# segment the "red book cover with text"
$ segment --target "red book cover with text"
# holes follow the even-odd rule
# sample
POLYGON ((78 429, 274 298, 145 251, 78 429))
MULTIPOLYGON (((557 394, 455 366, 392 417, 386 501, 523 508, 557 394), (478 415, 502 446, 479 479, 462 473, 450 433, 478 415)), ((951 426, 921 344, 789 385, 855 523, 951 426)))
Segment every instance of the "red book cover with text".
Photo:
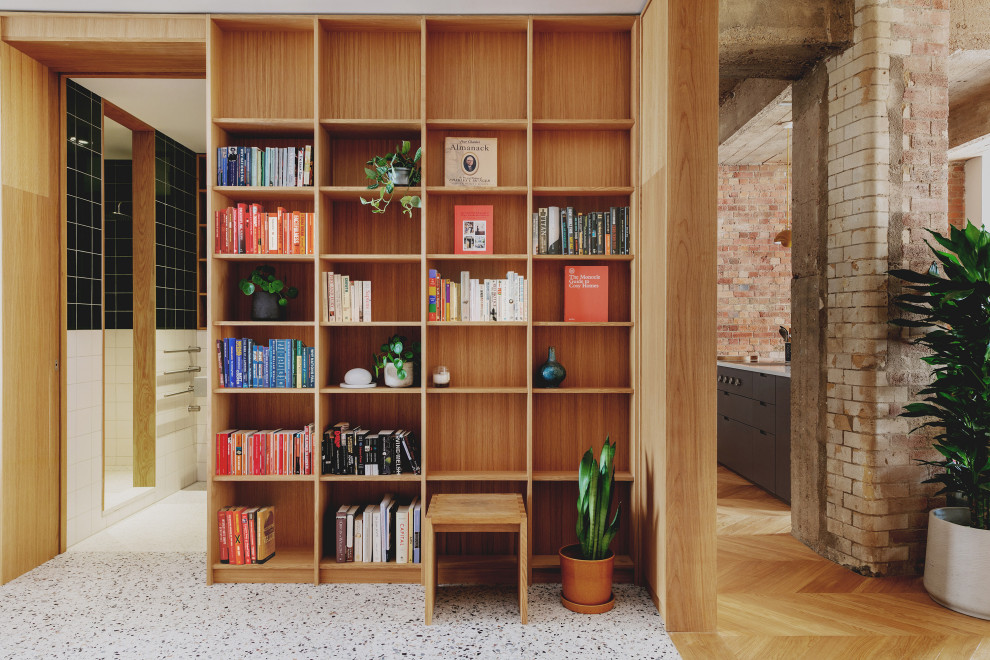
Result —
POLYGON ((608 266, 573 266, 567 265, 564 270, 564 322, 608 322, 608 266))
POLYGON ((493 254, 492 232, 493 228, 493 205, 455 205, 454 210, 455 221, 454 244, 454 253, 459 254, 493 254))

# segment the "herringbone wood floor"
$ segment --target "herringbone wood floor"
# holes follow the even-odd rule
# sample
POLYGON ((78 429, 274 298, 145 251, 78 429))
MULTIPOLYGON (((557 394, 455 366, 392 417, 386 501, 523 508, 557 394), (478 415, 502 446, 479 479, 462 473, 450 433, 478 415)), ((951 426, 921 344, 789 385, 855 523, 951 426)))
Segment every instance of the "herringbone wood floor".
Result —
POLYGON ((800 659, 990 659, 990 622, 957 614, 934 603, 925 592, 920 578, 865 578, 824 559, 791 536, 789 507, 726 469, 718 467, 718 632, 714 634, 673 633, 672 639, 685 660, 702 659, 753 660, 800 659))

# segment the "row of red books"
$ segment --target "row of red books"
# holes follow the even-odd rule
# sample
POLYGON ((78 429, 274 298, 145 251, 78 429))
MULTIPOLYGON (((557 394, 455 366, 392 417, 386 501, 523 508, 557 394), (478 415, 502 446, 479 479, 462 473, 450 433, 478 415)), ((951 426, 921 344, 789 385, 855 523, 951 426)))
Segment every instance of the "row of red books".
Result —
POLYGON ((273 506, 255 507, 228 506, 218 510, 219 563, 237 565, 265 563, 275 555, 275 511, 273 506))
POLYGON ((216 211, 215 218, 215 253, 220 254, 313 254, 315 249, 314 230, 315 214, 311 212, 289 211, 279 206, 275 213, 266 212, 259 204, 240 203, 236 206, 216 211))
POLYGON ((312 457, 314 425, 310 424, 299 430, 282 429, 274 430, 225 430, 216 434, 216 475, 311 475, 313 471, 312 457))

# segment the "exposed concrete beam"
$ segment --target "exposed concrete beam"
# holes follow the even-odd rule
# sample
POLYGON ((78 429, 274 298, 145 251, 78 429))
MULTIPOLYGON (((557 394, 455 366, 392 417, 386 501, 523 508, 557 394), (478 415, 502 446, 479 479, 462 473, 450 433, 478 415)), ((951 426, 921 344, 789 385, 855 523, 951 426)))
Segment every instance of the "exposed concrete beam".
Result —
POLYGON ((797 79, 825 55, 844 49, 852 38, 852 0, 804 0, 800 2, 780 2, 776 0, 719 0, 720 78, 740 78, 765 77, 797 79))
POLYGON ((951 0, 950 7, 950 36, 949 43, 950 51, 965 50, 990 50, 990 5, 984 0, 951 0))
POLYGON ((753 78, 741 82, 728 94, 728 98, 720 105, 719 116, 719 144, 721 145, 782 94, 790 85, 789 81, 771 79, 753 78))
POLYGON ((949 140, 949 160, 963 160, 977 156, 990 149, 990 85, 979 90, 975 90, 965 98, 950 105, 948 126, 949 140))

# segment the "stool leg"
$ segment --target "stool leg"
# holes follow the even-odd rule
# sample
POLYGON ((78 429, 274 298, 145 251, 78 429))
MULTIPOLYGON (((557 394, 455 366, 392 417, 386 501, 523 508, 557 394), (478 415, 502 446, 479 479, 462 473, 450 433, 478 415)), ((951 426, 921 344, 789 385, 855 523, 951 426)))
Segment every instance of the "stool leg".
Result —
POLYGON ((528 555, 527 532, 527 523, 525 518, 520 525, 519 540, 519 605, 521 617, 521 623, 525 625, 528 621, 528 555))
POLYGON ((436 573, 435 550, 435 542, 432 524, 429 517, 423 517, 422 544, 425 584, 425 625, 431 625, 432 621, 437 577, 436 573))

